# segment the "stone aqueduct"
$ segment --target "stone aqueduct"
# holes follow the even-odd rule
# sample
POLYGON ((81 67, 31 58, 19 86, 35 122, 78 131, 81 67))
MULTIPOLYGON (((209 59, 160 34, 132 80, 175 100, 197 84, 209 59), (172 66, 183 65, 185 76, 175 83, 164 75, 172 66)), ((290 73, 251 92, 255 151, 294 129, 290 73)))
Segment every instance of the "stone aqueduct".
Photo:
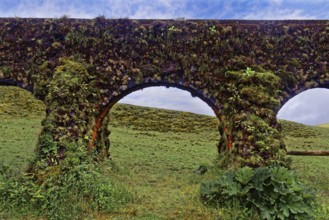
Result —
POLYGON ((110 121, 108 113, 113 105, 125 95, 142 88, 161 85, 177 87, 189 91, 194 96, 198 96, 213 109, 219 120, 219 139, 218 150, 228 161, 242 165, 261 166, 275 161, 285 163, 286 150, 280 132, 280 126, 276 119, 277 112, 286 101, 297 94, 310 88, 320 87, 329 88, 329 21, 252 21, 230 20, 225 21, 209 20, 151 20, 107 19, 99 17, 91 20, 63 18, 59 19, 39 19, 5 18, 0 19, 0 85, 15 85, 33 92, 36 97, 44 101, 47 107, 47 114, 42 123, 43 127, 37 148, 38 157, 32 166, 32 170, 39 170, 46 166, 58 165, 78 148, 99 160, 109 157, 109 143, 107 126, 110 121))

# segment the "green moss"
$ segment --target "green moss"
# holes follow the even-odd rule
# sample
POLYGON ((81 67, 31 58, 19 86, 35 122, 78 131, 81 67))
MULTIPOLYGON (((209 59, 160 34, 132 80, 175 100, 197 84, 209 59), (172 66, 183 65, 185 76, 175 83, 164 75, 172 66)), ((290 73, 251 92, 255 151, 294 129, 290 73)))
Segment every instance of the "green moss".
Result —
POLYGON ((301 68, 301 65, 299 60, 295 58, 296 59, 293 59, 287 62, 289 63, 289 64, 297 68, 301 68))
POLYGON ((305 82, 305 88, 310 89, 310 88, 314 88, 318 87, 319 84, 317 82, 313 81, 308 81, 310 82, 305 82))
POLYGON ((0 78, 8 77, 11 71, 11 70, 10 66, 0 66, 0 78))

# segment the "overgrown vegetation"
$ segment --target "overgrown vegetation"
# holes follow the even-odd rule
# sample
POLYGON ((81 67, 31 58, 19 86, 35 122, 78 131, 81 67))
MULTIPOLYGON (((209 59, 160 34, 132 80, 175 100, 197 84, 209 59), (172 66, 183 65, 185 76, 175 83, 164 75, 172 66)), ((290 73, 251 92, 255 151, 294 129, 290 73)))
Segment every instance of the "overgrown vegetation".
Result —
POLYGON ((240 218, 244 219, 248 219, 258 213, 260 219, 268 220, 279 219, 283 220, 290 219, 302 219, 307 220, 314 219, 315 215, 313 211, 316 207, 314 194, 298 180, 294 172, 290 171, 286 168, 281 166, 272 166, 270 167, 262 167, 254 169, 247 167, 241 168, 235 171, 228 171, 221 173, 215 180, 201 184, 201 196, 206 202, 221 208, 233 208, 237 210, 246 210, 240 218))
MULTIPOLYGON (((299 89, 315 87, 328 84, 329 77, 326 59, 328 54, 328 24, 324 21, 300 22, 292 21, 231 22, 203 21, 136 21, 127 19, 109 20, 99 17, 93 20, 69 19, 37 19, 3 18, 0 23, 0 47, 7 55, 0 57, 0 83, 18 85, 32 91, 46 103, 46 112, 36 149, 37 154, 29 165, 28 174, 23 177, 14 175, 2 165, 0 195, 2 212, 7 211, 11 214, 33 215, 37 213, 42 218, 85 218, 91 212, 111 212, 115 207, 113 200, 125 202, 130 199, 127 193, 115 184, 115 178, 121 179, 128 174, 133 176, 136 170, 144 175, 143 179, 151 173, 150 164, 178 172, 167 182, 156 176, 155 186, 162 191, 160 186, 167 185, 166 195, 173 190, 170 183, 180 178, 184 180, 179 187, 190 186, 186 192, 198 193, 195 187, 212 172, 197 179, 198 174, 189 175, 192 167, 198 165, 205 156, 206 165, 211 158, 209 154, 194 149, 194 144, 204 150, 214 141, 220 141, 214 155, 220 152, 222 167, 241 167, 247 165, 255 168, 275 163, 287 164, 285 148, 275 114, 280 106, 280 101, 286 100, 299 89), (135 153, 119 152, 118 156, 127 156, 121 166, 129 165, 128 172, 109 172, 113 167, 105 163, 109 155, 108 112, 119 98, 138 88, 156 84, 174 85, 192 92, 209 102, 218 117, 219 125, 214 139, 204 121, 190 125, 183 123, 185 115, 180 112, 168 128, 156 118, 152 123, 138 119, 143 114, 135 114, 125 122, 137 124, 119 128, 122 148, 135 153), (126 134, 134 134, 137 138, 128 144, 126 134), (145 150, 145 146, 159 149, 161 154, 145 150), (136 155, 150 157, 146 162, 141 163, 136 155), (148 143, 139 142, 141 137, 150 139, 148 143), (162 137, 167 141, 161 146, 158 141, 162 137), (169 130, 176 131, 168 136, 162 136, 169 130), (186 182, 185 170, 192 181, 186 182), (182 162, 184 156, 189 156, 191 160, 182 162), (149 125, 155 125, 156 129, 147 129, 149 125), (35 209, 42 203, 40 210, 35 209)), ((182 202, 179 196, 175 195, 177 203, 181 202, 181 213, 173 213, 169 218, 195 218, 195 214, 204 219, 222 216, 212 209, 204 215, 204 209, 197 197, 188 197, 182 202), (184 209, 193 200, 197 213, 188 215, 194 208, 184 209)), ((28 114, 28 109, 34 109, 33 103, 22 106, 21 110, 13 109, 5 103, 0 106, 0 112, 12 114, 21 113, 28 114)), ((169 217, 152 211, 147 218, 168 218, 169 217)), ((133 192, 133 202, 139 201, 138 192, 133 192)), ((289 208, 286 215, 297 214, 289 208)), ((4 127, 16 126, 11 123, 4 127)), ((137 211, 127 215, 137 215, 137 211)), ((16 97, 9 97, 8 102, 16 97)), ((10 135, 4 132, 5 138, 10 135)), ((114 162, 117 168, 122 167, 114 162)), ((125 121, 123 116, 119 121, 125 121)), ((126 185, 129 190, 135 190, 126 185)))
MULTIPOLYGON (((42 187, 60 187, 62 183, 71 186, 72 182, 81 180, 72 177, 74 170, 86 165, 85 172, 92 176, 94 171, 102 175, 102 170, 92 170, 95 161, 107 161, 109 154, 108 112, 116 101, 126 94, 146 86, 159 85, 173 85, 190 91, 210 104, 219 119, 217 138, 222 168, 249 166, 255 168, 278 163, 284 165, 289 164, 279 126, 275 114, 282 103, 301 90, 326 85, 329 81, 327 57, 328 53, 328 24, 324 21, 299 22, 293 21, 226 22, 210 21, 138 21, 126 19, 106 19, 99 17, 92 20, 70 19, 37 19, 3 18, 0 23, 0 47, 6 52, 6 56, 0 56, 0 83, 18 85, 31 91, 46 103, 46 116, 42 123, 42 129, 37 143, 36 154, 29 166, 29 178, 22 178, 11 184, 7 173, 3 171, 4 186, 10 186, 36 184, 36 189, 44 191, 42 187)), ((201 134, 196 123, 175 129, 181 123, 172 123, 170 130, 179 131, 181 138, 192 132, 201 134)), ((9 199, 20 199, 15 194, 11 195, 9 189, 3 189, 4 201, 14 203, 9 199)), ((94 196, 95 188, 81 196, 98 201, 94 196)), ((163 133, 165 126, 158 126, 156 132, 163 133)), ((58 191, 49 191, 56 199, 58 191)), ((27 195, 25 200, 30 201, 35 197, 27 195)), ((136 131, 137 126, 132 126, 127 128, 136 131)), ((135 122, 142 123, 134 115, 135 122)), ((162 154, 168 157, 177 157, 172 155, 162 154)), ((148 126, 145 122, 140 128, 148 126)), ((143 155, 143 150, 137 153, 143 155)), ((133 148, 136 144, 130 143, 133 148)))
MULTIPOLYGON (((9 168, 0 165, 0 195, 1 199, 0 208, 0 212, 3 218, 35 218, 58 219, 81 219, 93 216, 93 212, 97 215, 104 213, 109 213, 126 203, 130 200, 130 196, 123 186, 114 182, 111 176, 111 170, 106 170, 112 168, 107 164, 102 164, 92 165, 92 163, 82 163, 65 172, 60 175, 49 176, 41 185, 34 181, 35 177, 27 174, 23 176, 12 176, 9 168)), ((63 172, 57 168, 57 170, 52 170, 53 174, 63 172)))
MULTIPOLYGON (((39 137, 36 150, 38 154, 33 159, 27 173, 22 177, 20 173, 16 176, 11 174, 12 170, 5 169, 6 165, 1 165, 1 183, 0 194, 2 201, 0 205, 1 211, 14 216, 17 212, 21 215, 35 215, 52 219, 82 219, 86 212, 88 216, 94 211, 98 213, 109 212, 129 199, 129 194, 119 184, 115 184, 108 170, 112 166, 95 162, 88 154, 84 137, 88 121, 93 110, 89 101, 93 96, 92 77, 88 76, 87 66, 69 59, 61 59, 62 65, 57 67, 52 80, 48 85, 49 92, 46 97, 47 111, 46 117, 42 122, 43 127, 39 137), (98 166, 103 166, 101 170, 98 166), (83 120, 79 120, 82 116, 83 120)), ((34 111, 33 104, 40 107, 40 103, 32 101, 31 105, 24 106, 21 112, 19 107, 9 114, 24 117, 24 107, 34 111)), ((11 101, 11 96, 5 93, 4 101, 13 104, 19 98, 25 103, 31 99, 25 100, 16 95, 11 101)), ((8 111, 9 106, 4 106, 4 114, 8 111)), ((41 109, 35 108, 37 113, 41 109)), ((35 112, 31 115, 36 117, 35 112)))

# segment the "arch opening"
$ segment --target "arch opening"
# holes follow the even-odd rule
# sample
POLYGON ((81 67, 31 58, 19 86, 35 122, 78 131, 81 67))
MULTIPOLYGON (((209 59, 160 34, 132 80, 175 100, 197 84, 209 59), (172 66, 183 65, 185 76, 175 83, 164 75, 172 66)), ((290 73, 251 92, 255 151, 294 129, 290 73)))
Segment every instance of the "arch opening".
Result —
MULTIPOLYGON (((195 202, 191 201, 191 196, 198 197, 197 192, 195 195, 185 194, 184 190, 194 188, 196 193, 200 182, 206 177, 200 174, 208 174, 205 169, 209 169, 217 156, 218 130, 218 119, 214 116, 195 114, 192 113, 151 107, 143 107, 130 104, 123 103, 120 101, 110 110, 109 128, 111 132, 110 137, 111 145, 110 149, 112 162, 119 168, 115 178, 119 178, 139 199, 139 205, 153 213, 159 212, 165 208, 169 209, 173 208, 178 209, 177 205, 180 204, 185 207, 182 211, 181 215, 185 215, 193 211, 200 210, 199 214, 206 215, 205 210, 201 211, 195 202)), ((176 90, 152 86, 154 87, 144 88, 144 93, 148 90, 153 93, 152 88, 163 88, 168 91, 166 95, 159 95, 158 99, 165 97, 177 96, 176 90)), ((190 96, 190 101, 194 100, 187 91, 183 91, 182 97, 190 96)), ((136 91, 129 93, 126 97, 133 96, 136 91)), ((211 108, 204 103, 204 107, 211 111, 211 108)), ((173 100, 164 99, 164 102, 172 102, 173 100)), ((156 102, 151 96, 151 102, 156 102)))
MULTIPOLYGON (((148 84, 144 84, 133 87, 123 92, 114 99, 109 104, 109 112, 111 112, 112 107, 117 103, 138 105, 139 106, 153 107, 160 110, 167 111, 164 109, 169 109, 168 115, 190 115, 197 114, 210 117, 215 117, 212 121, 213 130, 216 130, 217 138, 219 137, 218 129, 219 113, 219 109, 215 106, 214 101, 206 97, 199 91, 194 90, 190 88, 179 85, 166 83, 152 83, 148 84), (139 102, 138 97, 144 97, 147 96, 150 101, 146 102, 139 102), (199 110, 193 109, 192 110, 193 106, 203 105, 199 110), (127 96, 133 96, 134 93, 138 95, 127 101, 127 96), (153 92, 159 91, 160 88, 162 94, 156 94, 153 92), (146 91, 148 90, 149 92, 137 94, 142 90, 146 91), (173 113, 175 109, 179 113, 173 113), (158 102, 155 100, 162 100, 162 102, 158 102), (185 102, 183 106, 181 102, 185 102), (168 105, 169 102, 172 105, 168 105), (168 106, 163 106, 165 104, 168 106)), ((166 126, 166 120, 170 120, 170 118, 159 118, 162 127, 159 131, 170 131, 171 126, 166 126)), ((138 116, 133 116, 131 119, 133 120, 138 118, 138 116)), ((109 122, 110 126, 113 122, 110 117, 109 122)), ((176 116, 172 116, 171 120, 177 119, 176 116)), ((148 108, 144 108, 146 112, 147 111, 152 109, 148 108)), ((158 120, 154 118, 150 120, 154 121, 158 120)), ((188 125, 184 123, 186 130, 188 125)), ((140 116, 145 117, 145 114, 140 116)), ((173 122, 169 121, 169 124, 173 122)))
POLYGON ((8 166, 10 170, 18 171, 27 168, 29 162, 36 156, 34 151, 37 145, 39 133, 40 133, 42 128, 41 123, 45 116, 45 104, 34 96, 28 90, 15 86, 4 86, 0 86, 0 131, 1 129, 0 138, 0 161, 3 165, 8 166))
MULTIPOLYGON (((106 119, 107 115, 115 104, 124 97, 135 91, 143 89, 150 87, 154 87, 165 86, 166 88, 173 87, 189 92, 194 97, 198 97, 207 104, 213 111, 219 121, 220 121, 221 111, 220 107, 218 107, 218 104, 215 99, 208 96, 208 94, 194 88, 193 88, 179 84, 158 81, 156 82, 151 82, 139 84, 132 83, 132 86, 126 86, 126 88, 110 98, 104 97, 102 98, 107 100, 106 102, 102 102, 103 108, 98 116, 95 120, 95 125, 93 129, 93 133, 90 139, 89 144, 88 150, 91 151, 95 147, 95 143, 96 139, 100 139, 105 140, 106 146, 101 149, 103 155, 107 157, 109 156, 108 147, 109 149, 109 142, 107 139, 107 134, 105 133, 109 133, 103 130, 104 134, 100 134, 100 131, 105 127, 103 121, 109 121, 109 119, 106 119)), ((107 89, 103 90, 106 92, 107 89)))
POLYGON ((282 126, 282 130, 284 137, 284 141, 289 154, 293 155, 304 152, 306 156, 308 152, 319 152, 325 150, 329 150, 329 130, 325 128, 329 127, 329 105, 327 101, 329 98, 329 90, 322 88, 313 88, 300 93, 289 100, 282 106, 277 115, 277 118, 282 126))

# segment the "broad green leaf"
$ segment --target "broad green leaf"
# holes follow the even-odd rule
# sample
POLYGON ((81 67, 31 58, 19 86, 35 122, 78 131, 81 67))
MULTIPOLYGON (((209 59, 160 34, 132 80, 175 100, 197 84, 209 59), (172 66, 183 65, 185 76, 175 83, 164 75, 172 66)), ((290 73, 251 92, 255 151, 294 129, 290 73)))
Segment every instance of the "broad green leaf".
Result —
POLYGON ((265 180, 267 180, 271 175, 271 174, 268 167, 261 167, 257 169, 256 169, 254 173, 254 175, 252 181, 252 186, 258 191, 263 191, 264 186, 265 184, 265 180))
MULTIPOLYGON (((290 214, 289 211, 288 207, 284 204, 282 203, 280 203, 281 208, 280 206, 280 213, 279 211, 278 216, 289 217, 290 214)), ((283 219, 285 218, 280 218, 283 219)))
POLYGON ((223 190, 223 194, 226 194, 230 196, 236 196, 240 195, 241 189, 242 189, 241 184, 234 182, 230 183, 232 184, 226 185, 228 186, 224 189, 223 190))
POLYGON ((295 214, 300 213, 304 213, 307 209, 307 207, 303 204, 302 199, 301 197, 293 194, 290 194, 286 199, 286 205, 290 212, 295 214))
POLYGON ((260 208, 261 212, 261 215, 262 219, 267 220, 273 220, 273 214, 275 213, 272 207, 261 206, 260 208))
POLYGON ((284 183, 289 184, 289 185, 293 183, 294 177, 293 173, 286 168, 284 167, 272 167, 271 170, 272 175, 272 179, 280 183, 284 183))
POLYGON ((235 179, 239 182, 244 185, 246 185, 252 180, 254 173, 253 169, 249 167, 244 167, 240 169, 236 172, 236 174, 235 179))
POLYGON ((278 182, 272 181, 272 184, 274 188, 273 187, 273 191, 282 195, 286 195, 292 191, 286 187, 284 183, 280 182, 278 182))

